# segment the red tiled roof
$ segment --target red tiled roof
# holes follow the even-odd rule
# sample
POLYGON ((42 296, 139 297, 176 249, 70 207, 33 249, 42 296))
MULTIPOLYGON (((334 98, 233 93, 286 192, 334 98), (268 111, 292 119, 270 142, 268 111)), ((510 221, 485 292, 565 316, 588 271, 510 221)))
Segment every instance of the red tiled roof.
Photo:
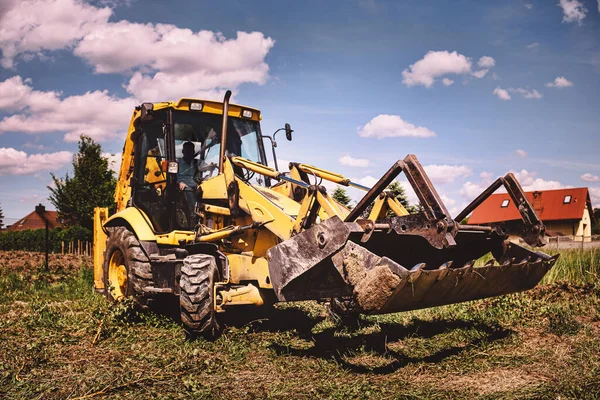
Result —
MULTIPOLYGON (((45 228, 45 223, 41 216, 35 211, 34 211, 29 214, 8 227, 7 226, 7 230, 12 231, 19 231, 29 229, 41 229, 45 228)), ((58 219, 58 215, 57 211, 50 211, 46 210, 44 213, 45 217, 49 220, 49 228, 53 229, 62 225, 58 219)))
MULTIPOLYGON (((588 206, 591 213, 591 204, 589 196, 588 188, 570 188, 568 189, 563 189, 527 192, 525 193, 526 197, 542 221, 573 220, 577 220, 582 218, 585 207, 588 206), (571 196, 571 203, 564 204, 565 196, 571 196)), ((469 219, 468 224, 482 224, 521 219, 520 215, 512 200, 507 193, 499 193, 492 195, 476 208, 469 219), (508 207, 502 207, 502 203, 506 200, 510 200, 508 207)))

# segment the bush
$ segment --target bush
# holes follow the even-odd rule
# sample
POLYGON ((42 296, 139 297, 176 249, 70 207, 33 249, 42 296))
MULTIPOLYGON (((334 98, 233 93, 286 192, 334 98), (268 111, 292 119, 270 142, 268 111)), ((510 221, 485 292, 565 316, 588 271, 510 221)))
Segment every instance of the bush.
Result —
MULTIPOLYGON (((45 236, 46 234, 44 229, 36 229, 34 230, 12 231, 7 231, 0 233, 0 250, 19 250, 40 252, 45 251, 45 236)), ((80 241, 93 241, 93 236, 92 231, 79 226, 75 226, 67 228, 57 228, 49 231, 49 250, 52 252, 61 252, 61 241, 67 243, 80 241)))

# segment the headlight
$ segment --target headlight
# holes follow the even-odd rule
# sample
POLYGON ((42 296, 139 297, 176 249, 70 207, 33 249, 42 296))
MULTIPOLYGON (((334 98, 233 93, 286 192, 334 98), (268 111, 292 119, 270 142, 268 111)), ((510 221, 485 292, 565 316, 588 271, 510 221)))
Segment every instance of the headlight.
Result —
POLYGON ((203 104, 198 102, 190 102, 189 107, 190 110, 195 111, 202 111, 203 107, 203 104))

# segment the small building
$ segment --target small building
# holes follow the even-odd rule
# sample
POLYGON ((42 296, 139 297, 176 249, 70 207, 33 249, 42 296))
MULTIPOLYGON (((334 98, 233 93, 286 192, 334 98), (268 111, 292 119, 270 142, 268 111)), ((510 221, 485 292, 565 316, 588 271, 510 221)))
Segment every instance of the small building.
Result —
MULTIPOLYGON (((563 189, 525 192, 526 197, 546 227, 546 233, 550 236, 573 236, 573 240, 589 242, 591 238, 593 211, 588 188, 570 188, 563 189)), ((492 195, 473 211, 468 221, 469 225, 482 225, 513 220, 521 220, 520 215, 508 193, 499 193, 492 195)))
POLYGON ((45 229, 46 225, 46 219, 48 222, 48 228, 52 229, 63 226, 59 220, 57 211, 46 211, 44 206, 40 204, 31 213, 20 219, 15 223, 6 227, 6 231, 20 231, 30 229, 45 229))

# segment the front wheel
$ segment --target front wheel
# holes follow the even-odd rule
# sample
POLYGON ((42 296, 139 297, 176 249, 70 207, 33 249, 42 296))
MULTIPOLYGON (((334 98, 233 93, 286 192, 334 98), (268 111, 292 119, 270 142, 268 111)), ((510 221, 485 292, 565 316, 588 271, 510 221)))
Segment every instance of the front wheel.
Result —
POLYGON ((180 312, 181 320, 187 331, 191 336, 201 335, 208 339, 213 339, 219 336, 220 331, 220 327, 217 321, 216 314, 214 307, 214 285, 218 281, 219 275, 218 268, 214 257, 206 254, 197 254, 186 257, 181 270, 180 287, 181 291, 180 296, 180 312))
POLYGON ((151 265, 139 242, 134 233, 123 227, 109 227, 104 260, 103 271, 106 297, 111 301, 118 301, 130 296, 134 297, 141 305, 145 304, 145 294, 143 289, 147 286, 152 286, 152 272, 151 265))

